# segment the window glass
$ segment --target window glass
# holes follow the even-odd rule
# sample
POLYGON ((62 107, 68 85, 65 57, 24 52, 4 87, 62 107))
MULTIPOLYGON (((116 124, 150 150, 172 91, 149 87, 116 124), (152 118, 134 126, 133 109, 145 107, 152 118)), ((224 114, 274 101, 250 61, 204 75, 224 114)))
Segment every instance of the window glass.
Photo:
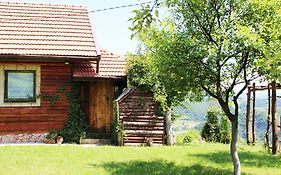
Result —
POLYGON ((5 71, 5 79, 6 77, 5 86, 5 100, 8 101, 35 101, 35 71, 5 71))

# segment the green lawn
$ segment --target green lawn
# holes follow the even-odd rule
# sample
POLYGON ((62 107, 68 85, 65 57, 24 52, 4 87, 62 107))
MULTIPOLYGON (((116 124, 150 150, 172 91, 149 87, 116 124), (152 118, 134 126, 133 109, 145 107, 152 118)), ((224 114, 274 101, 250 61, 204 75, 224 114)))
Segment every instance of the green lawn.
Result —
MULTIPOLYGON (((111 146, 89 147, 84 147, 72 145, 60 146, 4 146, 0 147, 0 174, 10 175, 46 175, 50 174, 57 175, 82 175, 86 174, 97 175, 163 175, 191 175, 206 174, 210 175, 223 174, 231 174, 232 170, 232 166, 228 150, 229 145, 217 144, 189 144, 191 145, 168 147, 115 147, 111 146)), ((273 156, 265 152, 261 147, 255 146, 239 146, 239 150, 242 166, 242 174, 266 175, 264 174, 281 175, 281 156, 273 156)))

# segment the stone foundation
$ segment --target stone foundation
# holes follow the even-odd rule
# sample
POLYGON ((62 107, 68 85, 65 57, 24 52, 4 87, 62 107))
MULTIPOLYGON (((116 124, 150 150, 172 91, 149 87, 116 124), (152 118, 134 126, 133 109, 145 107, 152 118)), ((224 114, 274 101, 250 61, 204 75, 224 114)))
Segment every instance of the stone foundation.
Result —
POLYGON ((47 133, 23 133, 19 134, 14 134, 0 135, 0 144, 3 143, 43 143, 44 140, 47 133))

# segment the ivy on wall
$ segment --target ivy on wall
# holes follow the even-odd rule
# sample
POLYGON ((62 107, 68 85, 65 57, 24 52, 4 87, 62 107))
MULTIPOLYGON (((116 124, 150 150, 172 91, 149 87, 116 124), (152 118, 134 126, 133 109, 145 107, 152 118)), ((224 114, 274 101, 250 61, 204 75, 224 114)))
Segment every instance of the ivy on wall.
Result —
MULTIPOLYGON (((69 103, 68 114, 68 118, 64 126, 64 128, 59 131, 58 134, 64 138, 64 142, 69 143, 78 143, 82 133, 87 131, 88 127, 86 114, 84 112, 81 107, 82 98, 80 96, 80 88, 76 85, 70 82, 71 86, 71 91, 69 92, 65 92, 66 97, 69 99, 70 105, 69 103)), ((64 92, 65 90, 67 88, 64 88, 64 92)))

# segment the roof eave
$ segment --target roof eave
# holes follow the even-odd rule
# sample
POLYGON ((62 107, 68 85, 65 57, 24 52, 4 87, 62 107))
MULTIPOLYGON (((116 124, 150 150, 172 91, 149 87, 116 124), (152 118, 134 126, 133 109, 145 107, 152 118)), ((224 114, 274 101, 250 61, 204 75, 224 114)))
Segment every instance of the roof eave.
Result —
POLYGON ((94 56, 83 56, 69 55, 71 56, 65 55, 29 55, 11 54, 0 54, 0 61, 20 61, 24 60, 29 61, 66 61, 98 61, 101 59, 100 55, 94 56))
POLYGON ((96 75, 94 76, 73 76, 73 80, 78 81, 95 81, 110 80, 124 80, 124 82, 127 78, 127 76, 102 76, 96 75))

